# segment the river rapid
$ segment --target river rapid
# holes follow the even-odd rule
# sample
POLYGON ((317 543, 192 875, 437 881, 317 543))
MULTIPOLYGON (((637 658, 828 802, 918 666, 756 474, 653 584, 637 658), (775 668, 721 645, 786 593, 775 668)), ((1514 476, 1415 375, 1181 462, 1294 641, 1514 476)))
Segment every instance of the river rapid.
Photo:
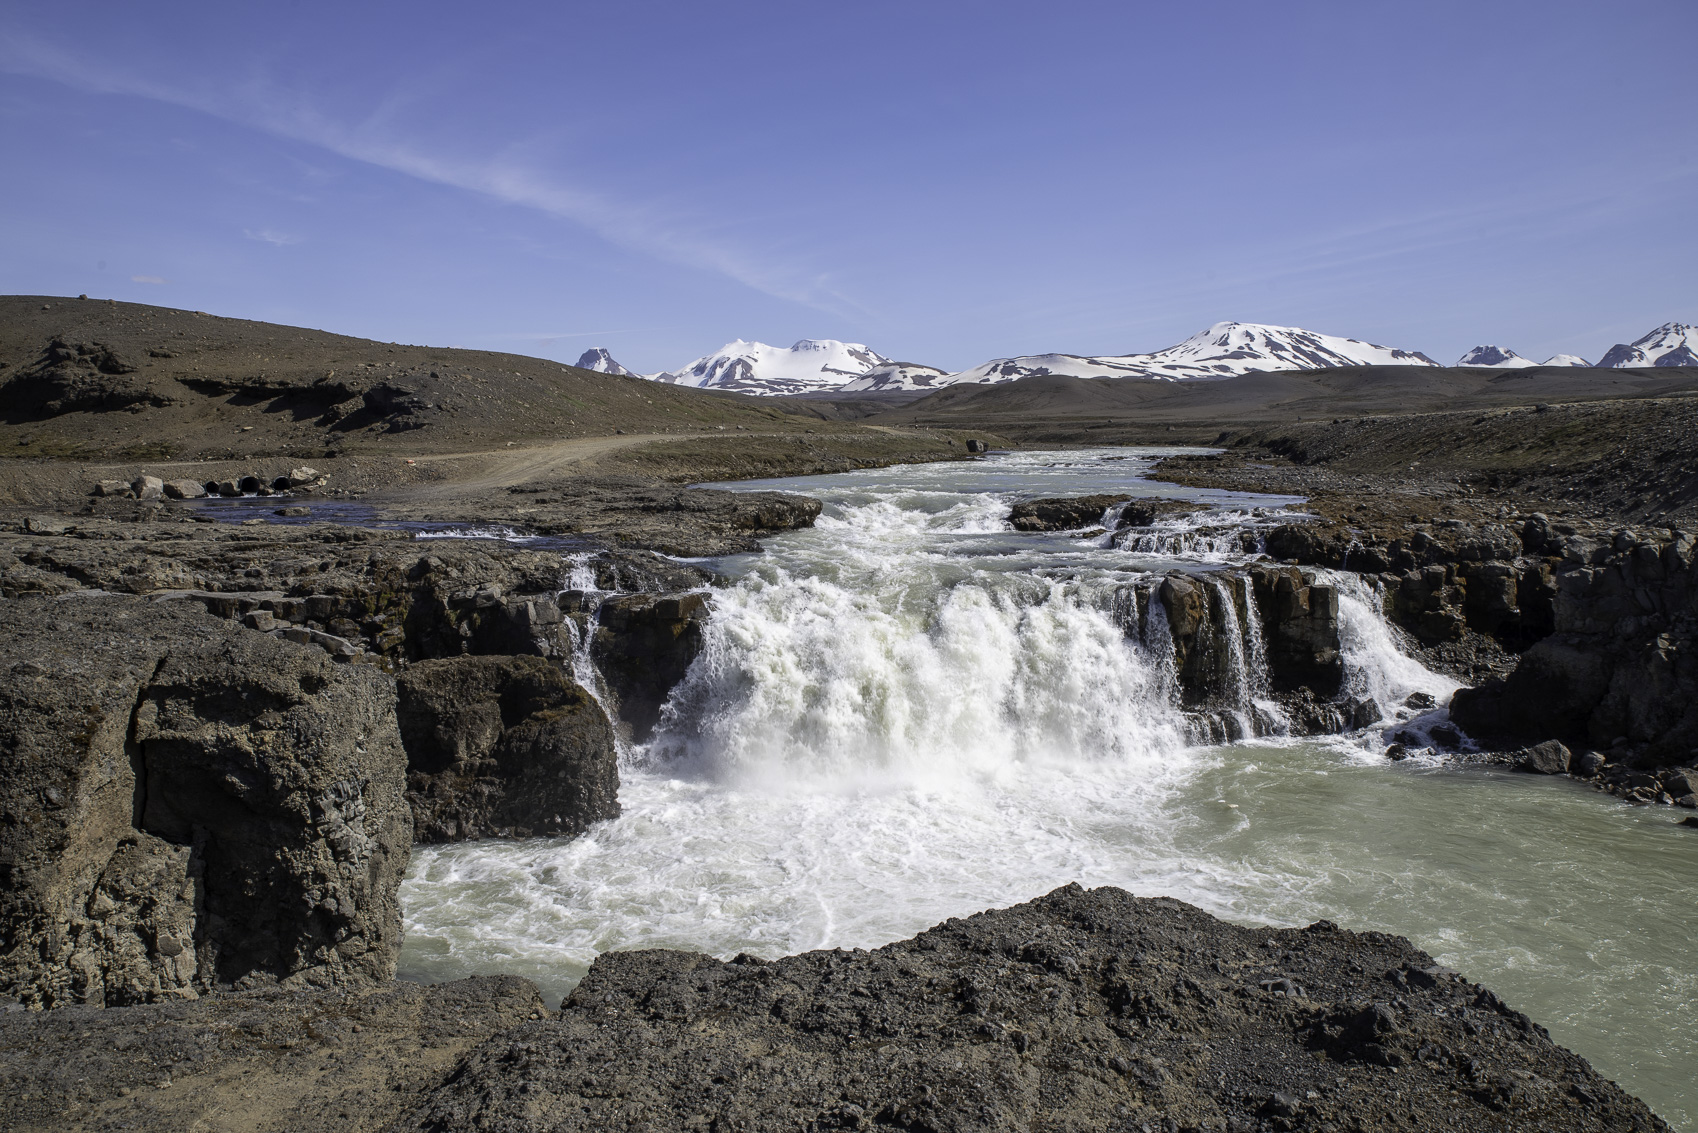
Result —
MULTIPOLYGON (((767 552, 709 563, 729 580, 714 591, 705 649, 674 696, 652 742, 622 752, 622 817, 575 839, 417 846, 401 896, 408 923, 401 976, 431 981, 499 971, 528 976, 558 1000, 603 950, 660 947, 771 957, 816 948, 874 948, 953 917, 1029 899, 1070 881, 1180 898, 1230 920, 1298 926, 1324 917, 1350 929, 1394 931, 1493 989, 1681 1129, 1698 1129, 1698 1037, 1690 1012, 1698 993, 1698 839, 1661 808, 1633 808, 1566 779, 1385 760, 1382 726, 1349 736, 1207 744, 1179 705, 1170 656, 1129 629, 1128 585, 1152 571, 1209 572, 1247 559, 1242 532, 1275 523, 1288 500, 1173 487, 1144 478, 1161 448, 997 455, 981 461, 713 486, 798 491, 825 501, 816 526, 770 540, 767 552), (1106 535, 1012 533, 1005 517, 1016 499, 1112 492, 1209 501, 1232 512, 1203 529, 1185 521, 1122 545, 1106 535)), ((1369 586, 1338 576, 1350 690, 1390 708, 1421 691, 1443 703, 1457 685, 1403 656, 1369 586)), ((1236 664, 1239 719, 1274 718, 1251 631, 1236 664)))

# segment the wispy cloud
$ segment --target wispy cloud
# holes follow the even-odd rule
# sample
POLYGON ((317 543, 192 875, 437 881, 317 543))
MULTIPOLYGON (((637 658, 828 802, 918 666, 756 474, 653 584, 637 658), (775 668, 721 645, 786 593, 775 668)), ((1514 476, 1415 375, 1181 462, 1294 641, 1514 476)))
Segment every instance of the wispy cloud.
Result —
POLYGON ((133 275, 130 277, 132 282, 155 285, 166 285, 169 281, 165 278, 153 275, 133 275))
POLYGON ((243 229, 244 236, 251 240, 268 243, 279 247, 297 244, 301 242, 301 238, 295 235, 284 233, 269 229, 243 229))
POLYGON ((760 292, 836 315, 864 313, 864 308, 834 288, 826 275, 774 260, 702 233, 702 225, 655 205, 620 200, 570 184, 509 157, 480 158, 439 154, 409 139, 390 135, 387 111, 353 125, 331 118, 298 92, 281 90, 258 78, 238 89, 196 90, 166 84, 63 49, 15 28, 0 29, 0 70, 46 79, 86 91, 150 99, 321 148, 337 155, 429 182, 473 192, 579 224, 615 244, 674 264, 720 274, 760 292))

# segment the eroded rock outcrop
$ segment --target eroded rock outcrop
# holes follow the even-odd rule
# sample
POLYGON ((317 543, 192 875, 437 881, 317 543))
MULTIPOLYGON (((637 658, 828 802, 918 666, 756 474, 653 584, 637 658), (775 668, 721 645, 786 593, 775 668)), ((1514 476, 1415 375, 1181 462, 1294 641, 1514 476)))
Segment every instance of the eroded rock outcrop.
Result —
POLYGON ((1175 571, 1126 588, 1121 616, 1124 624, 1147 644, 1170 650, 1181 699, 1196 723, 1199 741, 1225 742, 1288 727, 1302 734, 1337 732, 1370 725, 1381 716, 1369 703, 1340 698, 1344 675, 1336 588, 1295 567, 1256 563, 1246 567, 1197 574, 1175 571), (1262 702, 1280 700, 1287 718, 1280 722, 1262 702))
POLYGON ((140 409, 172 403, 173 394, 139 374, 136 361, 105 343, 55 337, 45 346, 36 360, 0 386, 0 399, 10 420, 26 420, 82 410, 140 409))
POLYGON ((401 934, 395 895, 408 855, 412 822, 402 795, 404 768, 390 678, 371 667, 337 665, 323 652, 248 631, 190 608, 119 598, 5 601, 6 634, 0 644, 0 914, 0 988, 32 1005, 119 1004, 195 995, 212 985, 266 981, 331 985, 392 977, 401 934))
POLYGON ((645 741, 658 723, 662 706, 701 650, 707 607, 704 593, 693 592, 680 594, 621 594, 605 599, 597 614, 598 624, 592 644, 592 656, 615 701, 617 716, 631 727, 634 739, 645 741))
POLYGON ((408 762, 408 799, 414 815, 414 840, 436 842, 483 838, 578 834, 594 822, 619 815, 617 756, 612 726, 596 701, 565 674, 558 663, 537 656, 464 656, 421 662, 406 669, 398 679, 398 719, 408 762))
POLYGON ((1425 1128, 1586 1130, 1667 1129, 1652 1113, 1487 990, 1443 969, 1401 937, 1345 932, 1325 922, 1287 931, 1225 924, 1182 902, 1074 885, 1024 905, 946 922, 916 937, 868 952, 815 951, 770 962, 659 950, 604 953, 555 1018, 522 1024, 484 1043, 455 1074, 396 1124, 396 1129, 452 1130, 837 1129, 1013 1130, 1038 1128, 1248 1130, 1425 1128))
POLYGON ((1457 693, 1451 715, 1472 734, 1500 742, 1535 742, 1548 739, 1613 751, 1650 766, 1698 761, 1698 572, 1693 535, 1620 531, 1607 541, 1579 536, 1541 539, 1540 550, 1560 550, 1562 557, 1542 564, 1554 590, 1551 634, 1529 647, 1509 677, 1457 693))

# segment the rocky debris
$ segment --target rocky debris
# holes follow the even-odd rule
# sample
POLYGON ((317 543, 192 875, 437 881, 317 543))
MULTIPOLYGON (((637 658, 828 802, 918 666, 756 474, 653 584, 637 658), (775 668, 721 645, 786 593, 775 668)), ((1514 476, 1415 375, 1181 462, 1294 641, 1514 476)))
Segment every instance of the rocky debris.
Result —
POLYGON ((612 726, 591 696, 567 676, 557 662, 534 656, 466 656, 418 662, 398 678, 398 720, 408 766, 408 798, 414 817, 414 841, 425 842, 579 834, 592 823, 619 815, 617 757, 612 726))
MULTIPOLYGON (((173 499, 196 499, 204 497, 208 494, 203 484, 193 480, 179 479, 162 482, 162 489, 165 497, 173 499)), ((140 493, 136 493, 137 498, 143 498, 140 493)))
MULTIPOLYGON (((1644 768, 1627 747, 1613 749, 1609 756, 1589 751, 1573 759, 1569 775, 1599 789, 1636 805, 1663 804, 1698 810, 1698 766, 1644 768)), ((1698 751, 1691 758, 1698 764, 1698 751)))
POLYGON ((89 494, 97 498, 118 497, 145 501, 158 499, 191 500, 212 496, 235 497, 246 495, 268 495, 294 493, 309 494, 324 487, 329 481, 329 477, 303 465, 283 475, 269 478, 252 473, 203 482, 180 478, 167 481, 159 477, 144 474, 130 481, 100 480, 95 482, 89 494))
POLYGON ((21 1133, 59 1133, 67 1129, 145 1129, 155 1133, 375 1133, 387 1124, 401 1105, 444 1082, 467 1052, 494 1034, 547 1014, 533 983, 510 976, 482 976, 434 986, 390 982, 379 989, 314 989, 211 993, 198 1000, 94 1010, 72 1008, 49 1012, 0 1011, 0 1126, 21 1133))
POLYGON ((278 980, 293 985, 388 979, 393 973, 401 935, 395 895, 407 859, 411 831, 391 681, 373 668, 335 666, 325 654, 252 633, 188 608, 109 598, 6 600, 7 635, 0 642, 0 771, 0 988, 34 1006, 120 1004, 192 996, 212 986, 278 980))
POLYGON ((620 594, 604 599, 596 613, 596 626, 591 643, 591 656, 613 699, 618 717, 629 727, 636 742, 647 740, 659 720, 662 707, 702 648, 703 625, 708 615, 707 595, 698 591, 679 594, 620 594))
POLYGON ((749 1131, 897 1128, 938 1130, 1058 1128, 1152 1130, 1428 1129, 1661 1130, 1665 1123, 1489 991, 1441 968, 1401 937, 1345 932, 1326 922, 1285 930, 1228 925, 1178 901, 1071 885, 1025 905, 948 921, 916 937, 869 952, 817 951, 769 962, 742 955, 728 963, 695 954, 659 950, 604 953, 555 1018, 524 1023, 483 1043, 454 1074, 396 1122, 396 1130, 534 1130, 737 1129, 749 1131))

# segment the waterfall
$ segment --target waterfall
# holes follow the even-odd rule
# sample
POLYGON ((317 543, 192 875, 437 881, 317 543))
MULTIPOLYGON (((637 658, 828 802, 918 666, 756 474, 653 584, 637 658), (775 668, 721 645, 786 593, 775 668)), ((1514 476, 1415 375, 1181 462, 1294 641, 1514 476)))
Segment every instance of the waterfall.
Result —
POLYGON ((1000 774, 1036 764, 1112 761, 1158 768, 1183 746, 1183 723, 1160 659, 1126 636, 1114 615, 1114 588, 1020 576, 978 576, 947 587, 915 585, 899 601, 823 578, 782 575, 746 580, 718 594, 699 657, 667 706, 647 757, 713 777, 765 781, 827 780, 871 785, 1000 774))
POLYGON ((569 593, 578 599, 577 617, 569 613, 563 620, 564 627, 571 640, 567 665, 572 677, 591 697, 614 725, 615 744, 620 766, 626 765, 630 760, 631 746, 618 719, 606 682, 595 663, 592 654, 602 604, 613 591, 599 590, 593 563, 595 552, 578 552, 562 556, 565 565, 558 596, 564 601, 569 593))
MULTIPOLYGON (((1279 648, 1238 565, 1271 513, 1239 513, 1237 543, 1224 532, 1201 533, 1209 559, 1151 562, 1144 552, 1007 531, 1007 494, 1108 493, 1136 478, 1137 469, 1093 454, 1018 454, 981 463, 886 469, 772 484, 822 497, 827 507, 814 527, 771 538, 764 553, 722 563, 737 575, 714 589, 700 653, 673 692, 649 741, 621 752, 621 816, 574 839, 422 848, 407 895, 409 972, 443 979, 498 966, 540 979, 558 995, 608 948, 668 947, 774 956, 813 947, 872 947, 953 916, 1031 896, 1072 880, 1175 895, 1242 916, 1278 891, 1235 842, 1213 858, 1199 857, 1186 838, 1241 838, 1256 800, 1320 800, 1307 767, 1334 768, 1339 755, 1318 745, 1234 752, 1204 746, 1279 730, 1267 664, 1279 648), (1160 591, 1170 569, 1189 564, 1186 615, 1207 610, 1180 651, 1160 591), (1205 691, 1188 697, 1180 682, 1182 663, 1205 691)), ((1353 578, 1328 577, 1339 589, 1351 689, 1415 690, 1439 680, 1397 655, 1395 638, 1353 578)), ((591 651, 610 565, 580 554, 563 559, 562 597, 574 629, 569 663, 581 684, 606 703, 591 651)))
POLYGON ((1461 682, 1429 670, 1403 651, 1400 631, 1390 624, 1384 613, 1383 594, 1376 583, 1354 573, 1318 569, 1317 576, 1336 588, 1339 596, 1340 642, 1346 669, 1345 693, 1351 697, 1374 700, 1388 715, 1413 693, 1427 693, 1439 704, 1446 704, 1461 682))

